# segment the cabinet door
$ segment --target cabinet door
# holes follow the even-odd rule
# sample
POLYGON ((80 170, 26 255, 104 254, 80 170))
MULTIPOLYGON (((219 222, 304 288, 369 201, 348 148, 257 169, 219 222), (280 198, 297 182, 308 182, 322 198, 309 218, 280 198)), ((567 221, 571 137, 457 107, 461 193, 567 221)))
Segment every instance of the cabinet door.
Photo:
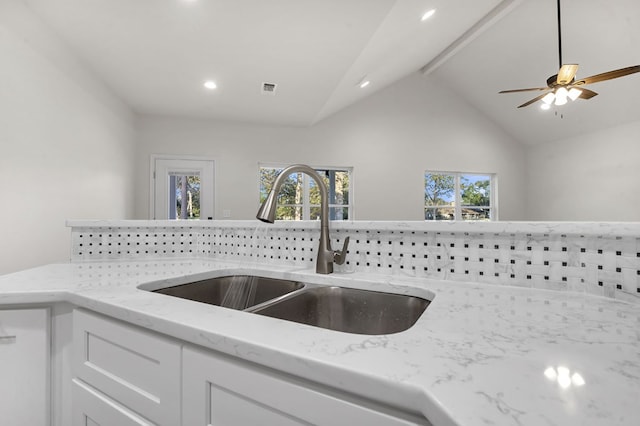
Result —
POLYGON ((115 320, 78 309, 74 313, 74 347, 73 372, 75 376, 107 396, 124 404, 133 411, 158 424, 165 426, 174 426, 180 424, 181 346, 178 342, 155 333, 115 320))
POLYGON ((116 402, 77 379, 73 379, 73 426, 153 426, 153 423, 146 420, 133 413, 116 402))
POLYGON ((216 355, 212 352, 197 348, 185 347, 183 351, 183 425, 196 426, 242 426, 251 425, 274 426, 313 425, 339 426, 344 425, 390 426, 430 424, 419 419, 415 422, 324 393, 280 376, 258 366, 216 355))
POLYGON ((49 317, 47 309, 22 309, 20 310, 0 310, 0 418, 9 420, 12 425, 49 426, 48 390, 49 386, 49 317))

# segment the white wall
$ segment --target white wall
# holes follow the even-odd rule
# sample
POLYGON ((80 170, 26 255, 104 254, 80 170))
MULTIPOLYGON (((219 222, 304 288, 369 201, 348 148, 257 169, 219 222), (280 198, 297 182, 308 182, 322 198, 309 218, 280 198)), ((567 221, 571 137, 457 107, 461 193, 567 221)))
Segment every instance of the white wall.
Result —
POLYGON ((640 221, 640 176, 639 172, 640 152, 640 121, 638 121, 577 137, 546 144, 527 147, 528 194, 527 201, 530 220, 577 221, 640 221))
POLYGON ((304 129, 262 126, 248 124, 219 121, 154 116, 139 118, 137 127, 138 147, 136 179, 136 218, 144 219, 149 217, 149 158, 151 154, 176 154, 192 156, 214 157, 216 165, 216 218, 222 218, 222 209, 229 209, 233 212, 231 219, 248 219, 255 216, 257 210, 258 174, 257 161, 275 161, 281 158, 285 163, 303 160, 296 158, 300 143, 307 138, 308 131, 304 129))
POLYGON ((259 162, 285 163, 305 163, 316 166, 354 166, 355 220, 423 220, 423 177, 425 169, 497 173, 499 181, 500 215, 501 220, 520 219, 525 214, 522 189, 525 183, 524 149, 485 117, 431 77, 414 74, 313 126, 305 128, 248 125, 240 123, 148 116, 138 120, 138 157, 136 218, 148 218, 149 155, 154 154, 178 154, 212 157, 216 159, 217 184, 216 219, 222 218, 222 209, 231 210, 232 219, 254 219, 257 208, 257 166, 259 162))
POLYGON ((19 1, 0 2, 0 51, 2 55, 0 71, 0 180, 2 187, 0 210, 0 274, 48 263, 69 260, 70 234, 64 223, 67 218, 131 218, 133 214, 133 196, 130 186, 133 181, 134 125, 132 113, 77 61, 58 38, 19 1))

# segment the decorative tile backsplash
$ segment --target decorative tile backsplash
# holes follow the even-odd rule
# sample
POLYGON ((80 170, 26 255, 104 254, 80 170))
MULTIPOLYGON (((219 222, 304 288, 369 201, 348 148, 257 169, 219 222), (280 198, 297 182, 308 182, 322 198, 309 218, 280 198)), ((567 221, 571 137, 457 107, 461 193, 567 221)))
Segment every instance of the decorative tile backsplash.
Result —
POLYGON ((210 246, 207 242, 210 238, 211 231, 180 228, 162 227, 155 228, 149 227, 139 227, 121 228, 113 227, 77 228, 73 227, 72 232, 72 261, 106 259, 110 260, 123 259, 133 259, 165 257, 197 257, 208 254, 210 246))
MULTIPOLYGON (((359 272, 495 284, 583 292, 632 301, 640 301, 640 224, 536 223, 503 222, 485 223, 364 222, 338 222, 330 224, 333 249, 339 249, 347 235, 350 239, 346 265, 334 266, 337 272, 359 272)), ((233 259, 251 266, 262 263, 273 263, 303 268, 314 268, 319 235, 319 222, 284 222, 268 225, 253 221, 209 221, 203 222, 133 221, 93 222, 69 222, 72 229, 72 262, 119 259, 208 258, 233 259)))

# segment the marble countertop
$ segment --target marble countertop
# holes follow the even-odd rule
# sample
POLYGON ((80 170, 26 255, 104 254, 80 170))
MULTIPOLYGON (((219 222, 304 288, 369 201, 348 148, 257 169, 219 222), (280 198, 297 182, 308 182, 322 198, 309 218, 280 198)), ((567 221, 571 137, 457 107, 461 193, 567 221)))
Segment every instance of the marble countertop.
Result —
MULTIPOLYGON (((514 221, 428 221, 334 221, 330 224, 332 229, 357 229, 361 230, 453 232, 484 233, 493 234, 506 233, 510 234, 517 233, 568 235, 611 236, 619 237, 640 235, 640 222, 548 222, 540 221, 536 222, 514 221)), ((65 224, 69 227, 106 228, 139 228, 164 226, 175 228, 209 228, 217 226, 230 227, 237 227, 256 226, 260 222, 243 220, 205 221, 146 220, 67 220, 65 224)), ((315 220, 308 221, 277 221, 269 228, 287 228, 318 229, 321 221, 315 220)))
POLYGON ((468 425, 637 425, 640 420, 640 305, 575 293, 355 273, 320 276, 309 270, 211 260, 154 261, 53 264, 0 277, 0 305, 69 302, 152 330, 370 398, 412 412, 423 413, 435 426, 468 425), (425 296, 434 299, 418 322, 405 332, 378 337, 342 333, 170 297, 137 289, 142 284, 160 287, 208 277, 247 272, 317 283, 425 296))

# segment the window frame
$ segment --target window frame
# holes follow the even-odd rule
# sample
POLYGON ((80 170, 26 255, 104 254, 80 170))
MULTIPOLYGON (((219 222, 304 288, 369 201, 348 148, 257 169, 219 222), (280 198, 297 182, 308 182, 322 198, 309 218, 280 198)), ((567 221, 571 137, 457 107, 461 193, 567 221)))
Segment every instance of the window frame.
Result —
MULTIPOLYGON (((348 192, 348 204, 329 204, 329 211, 332 208, 347 208, 348 214, 348 219, 329 219, 336 221, 350 221, 354 220, 354 206, 353 183, 354 168, 350 166, 323 166, 309 165, 316 171, 332 171, 347 172, 349 177, 348 192)), ((302 217, 301 221, 305 221, 316 220, 311 218, 311 207, 320 207, 320 204, 312 204, 310 200, 310 194, 312 178, 306 174, 302 172, 302 204, 278 204, 278 206, 295 207, 301 207, 302 211, 302 217)), ((260 205, 261 187, 261 169, 265 168, 282 170, 290 166, 290 164, 268 163, 258 163, 257 176, 258 206, 260 205)), ((282 222, 283 219, 276 219, 282 222)))
POLYGON ((453 222, 457 221, 464 222, 470 222, 485 221, 480 219, 464 219, 462 216, 462 208, 489 208, 489 217, 488 221, 498 221, 497 173, 439 171, 426 169, 423 174, 423 198, 426 190, 426 175, 449 175, 454 177, 454 218, 450 220, 435 219, 436 215, 434 214, 434 219, 426 219, 427 210, 434 210, 447 206, 427 206, 423 199, 423 213, 424 221, 429 222, 453 222), (490 186, 489 206, 462 206, 462 176, 488 176, 490 179, 490 186))

